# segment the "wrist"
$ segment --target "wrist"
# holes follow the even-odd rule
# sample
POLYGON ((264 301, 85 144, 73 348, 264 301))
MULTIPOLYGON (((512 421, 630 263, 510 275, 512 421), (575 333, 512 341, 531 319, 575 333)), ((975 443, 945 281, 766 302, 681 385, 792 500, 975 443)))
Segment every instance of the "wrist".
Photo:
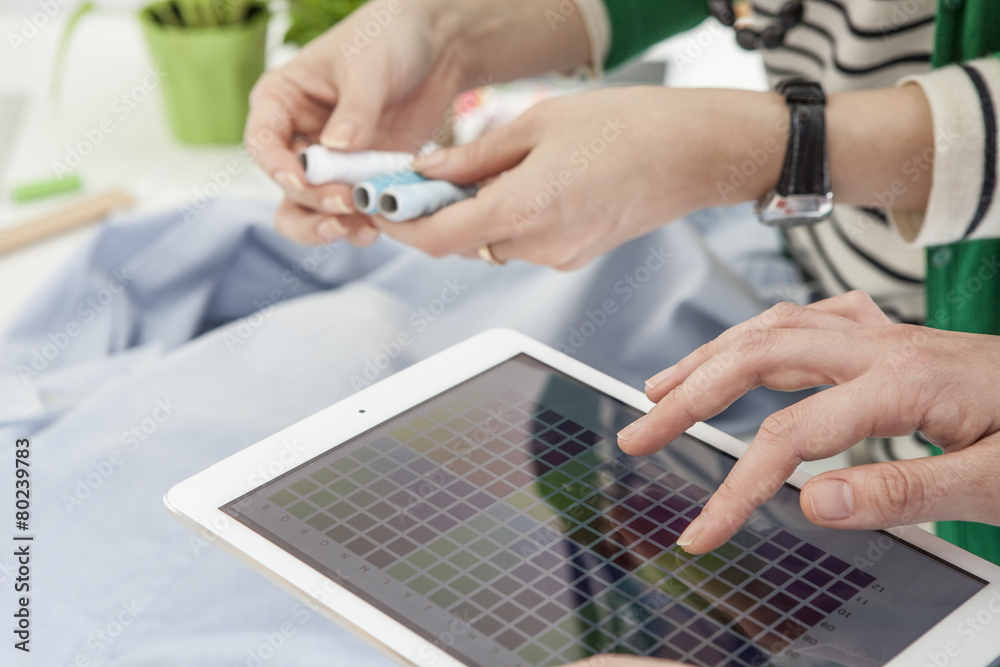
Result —
POLYGON ((468 40, 469 24, 473 20, 472 13, 462 3, 455 0, 423 0, 420 4, 424 8, 427 33, 433 54, 433 63, 445 59, 451 61, 461 74, 461 88, 465 90, 482 84, 477 82, 476 66, 472 64, 475 53, 475 45, 468 40))
POLYGON ((789 109, 782 96, 773 92, 715 91, 723 96, 715 105, 717 118, 705 125, 711 133, 710 138, 717 170, 712 190, 708 195, 708 206, 730 205, 746 202, 758 202, 776 186, 780 178, 788 140, 789 122, 789 109))
POLYGON ((480 86, 487 82, 502 82, 555 71, 563 71, 590 62, 591 56, 589 37, 581 12, 574 2, 568 10, 566 0, 424 0, 433 41, 439 53, 452 52, 461 64, 465 88, 480 86))
POLYGON ((925 209, 931 184, 934 158, 933 130, 929 105, 919 86, 905 85, 894 88, 838 93, 829 96, 827 114, 828 139, 832 188, 839 203, 907 210, 925 209))

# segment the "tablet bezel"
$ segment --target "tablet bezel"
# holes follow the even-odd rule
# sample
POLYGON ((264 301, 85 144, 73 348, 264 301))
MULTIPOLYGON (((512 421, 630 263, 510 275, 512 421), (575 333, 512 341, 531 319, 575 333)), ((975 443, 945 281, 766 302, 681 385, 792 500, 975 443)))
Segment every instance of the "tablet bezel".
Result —
MULTIPOLYGON (((565 354, 511 330, 493 328, 411 366, 239 452, 174 486, 163 498, 168 509, 177 519, 281 586, 315 610, 359 636, 397 662, 425 667, 460 667, 464 664, 417 633, 218 509, 267 482, 331 449, 331 442, 342 444, 411 408, 519 354, 525 354, 644 412, 652 406, 644 394, 565 354)), ((1000 616, 1000 568, 915 527, 903 527, 886 531, 912 545, 992 583, 900 653, 888 665, 932 664, 929 656, 943 654, 949 661, 960 653, 962 665, 989 665, 1000 653, 1000 633, 980 632, 964 645, 958 641, 967 618, 984 610, 1000 616)), ((688 434, 738 458, 747 447, 743 442, 701 422, 688 430, 688 434)), ((798 490, 811 476, 798 469, 788 481, 798 490)), ((446 631, 438 640, 447 644, 446 631)))

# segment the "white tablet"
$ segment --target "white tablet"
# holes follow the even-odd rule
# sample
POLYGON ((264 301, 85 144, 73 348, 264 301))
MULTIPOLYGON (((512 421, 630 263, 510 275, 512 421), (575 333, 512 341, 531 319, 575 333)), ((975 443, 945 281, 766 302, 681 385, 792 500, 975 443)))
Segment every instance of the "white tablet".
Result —
MULTIPOLYGON (((659 454, 637 459, 619 451, 614 434, 651 406, 643 394, 565 355, 511 331, 493 329, 357 393, 182 482, 166 495, 167 506, 178 518, 400 662, 425 666, 561 665, 597 653, 615 652, 669 658, 695 665, 844 665, 987 666, 1000 654, 1000 569, 917 529, 848 532, 817 528, 799 510, 798 488, 808 477, 801 471, 723 547, 705 556, 689 556, 674 543, 745 448, 742 442, 700 423, 659 454)), ((254 604, 252 595, 233 604, 254 604)))

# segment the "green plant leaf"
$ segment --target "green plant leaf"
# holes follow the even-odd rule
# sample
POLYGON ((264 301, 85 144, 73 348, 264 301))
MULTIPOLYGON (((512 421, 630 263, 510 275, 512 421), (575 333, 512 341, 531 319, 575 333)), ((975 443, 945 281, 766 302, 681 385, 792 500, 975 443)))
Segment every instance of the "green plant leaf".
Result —
POLYGON ((181 17, 177 13, 174 4, 163 2, 165 3, 155 3, 148 6, 149 11, 164 25, 169 25, 178 26, 182 25, 181 17))
POLYGON ((285 42, 296 44, 301 46, 317 37, 364 4, 366 0, 289 0, 289 11, 292 21, 285 37, 285 42))
POLYGON ((267 0, 170 0, 152 3, 146 7, 165 25, 171 25, 189 27, 209 27, 239 23, 246 20, 253 7, 267 5, 267 0))
POLYGON ((50 89, 50 100, 53 106, 58 106, 58 99, 65 71, 66 57, 72 36, 82 18, 96 9, 95 2, 88 0, 79 5, 70 17, 62 33, 58 47, 52 77, 50 89))

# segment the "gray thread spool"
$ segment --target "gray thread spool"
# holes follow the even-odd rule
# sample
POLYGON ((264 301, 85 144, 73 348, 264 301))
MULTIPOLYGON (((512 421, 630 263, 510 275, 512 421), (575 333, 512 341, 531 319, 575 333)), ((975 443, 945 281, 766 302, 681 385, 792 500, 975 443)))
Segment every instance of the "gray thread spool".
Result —
POLYGON ((378 213, 380 196, 386 188, 395 185, 424 182, 428 179, 412 171, 402 171, 394 173, 383 174, 357 183, 352 190, 352 199, 356 209, 360 212, 371 215, 378 213))
POLYGON ((446 181, 436 180, 428 180, 421 182, 392 185, 383 190, 378 199, 379 214, 391 221, 398 222, 409 220, 432 214, 452 204, 475 195, 478 188, 474 186, 460 186, 446 181))

